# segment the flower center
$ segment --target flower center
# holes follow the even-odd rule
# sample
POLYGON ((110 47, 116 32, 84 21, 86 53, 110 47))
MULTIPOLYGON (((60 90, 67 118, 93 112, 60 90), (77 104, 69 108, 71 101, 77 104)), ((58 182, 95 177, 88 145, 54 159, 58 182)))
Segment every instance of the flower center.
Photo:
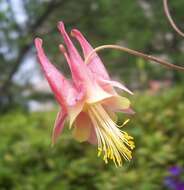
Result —
POLYGON ((101 156, 103 153, 103 159, 107 164, 109 159, 110 160, 114 160, 113 161, 117 167, 122 165, 122 156, 125 160, 129 160, 132 158, 131 151, 135 146, 133 141, 133 137, 129 136, 126 132, 120 130, 118 125, 114 122, 106 111, 101 104, 97 103, 88 106, 87 110, 90 117, 94 126, 97 138, 98 144, 98 156, 101 156))

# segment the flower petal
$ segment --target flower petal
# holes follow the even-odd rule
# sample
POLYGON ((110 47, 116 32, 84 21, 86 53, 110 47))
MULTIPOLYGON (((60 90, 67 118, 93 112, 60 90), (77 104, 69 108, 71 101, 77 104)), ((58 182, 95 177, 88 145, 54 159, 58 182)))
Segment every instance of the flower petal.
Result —
MULTIPOLYGON (((109 76, 101 60, 97 54, 95 53, 94 53, 88 64, 87 64, 89 69, 90 69, 95 76, 95 77, 100 78, 98 77, 105 79, 109 79, 109 76)), ((75 29, 73 29, 71 33, 73 37, 74 36, 77 39, 81 46, 83 51, 84 57, 85 59, 93 49, 92 47, 82 34, 79 30, 75 29)))
POLYGON ((69 82, 56 68, 49 60, 46 56, 44 51, 42 47, 42 40, 38 38, 36 38, 35 41, 35 45, 37 50, 37 54, 39 61, 40 64, 48 81, 53 92, 55 96, 58 101, 62 106, 66 107, 67 101, 69 99, 70 99, 68 102, 73 105, 76 101, 76 95, 77 93, 73 86, 69 83, 69 82))
POLYGON ((81 85, 91 84, 94 79, 92 74, 85 64, 84 63, 81 57, 78 52, 74 46, 65 29, 63 21, 58 23, 58 28, 61 34, 62 35, 66 45, 68 49, 68 51, 70 62, 68 62, 72 75, 73 80, 75 85, 77 88, 81 88, 81 85))
MULTIPOLYGON (((81 85, 81 90, 79 91, 81 91, 78 99, 82 99, 80 98, 82 95, 82 98, 85 94, 86 92, 86 101, 89 103, 93 103, 99 101, 103 99, 109 98, 111 95, 106 92, 101 88, 100 87, 96 82, 97 81, 94 81, 90 82, 89 84, 89 82, 85 85, 85 89, 83 85, 81 85)), ((59 45, 60 49, 63 53, 65 57, 69 64, 70 66, 71 62, 71 61, 66 52, 66 50, 63 45, 59 45)))
POLYGON ((95 133, 94 125, 91 129, 90 135, 87 141, 91 144, 96 145, 98 143, 97 140, 96 131, 95 133))
POLYGON ((133 92, 132 92, 125 86, 119 82, 118 81, 108 80, 100 79, 102 83, 103 81, 104 85, 107 84, 111 85, 125 91, 132 95, 133 95, 133 92))
POLYGON ((116 110, 125 110, 129 108, 130 107, 130 103, 129 99, 126 98, 121 96, 114 96, 112 97, 107 99, 103 101, 103 106, 104 104, 105 108, 113 111, 116 110))
POLYGON ((69 122, 69 128, 71 128, 73 124, 73 123, 77 117, 81 112, 83 108, 84 104, 84 102, 83 101, 79 101, 76 105, 75 103, 75 106, 69 106, 68 108, 69 122))
MULTIPOLYGON (((73 80, 76 87, 81 89, 86 89, 86 94, 87 102, 89 103, 93 103, 101 100, 111 96, 111 95, 105 92, 97 83, 94 76, 93 75, 89 68, 84 63, 78 52, 74 46, 65 29, 63 22, 59 22, 58 27, 59 30, 63 38, 68 49, 69 59, 70 61, 67 63, 69 64, 72 75, 73 80)), ((60 46, 61 51, 64 51, 63 46, 60 46)))
POLYGON ((64 123, 67 116, 67 114, 65 110, 60 110, 57 115, 54 126, 52 136, 52 144, 55 144, 59 136, 62 132, 64 127, 64 123))
MULTIPOLYGON (((88 67, 91 71, 95 77, 95 78, 97 82, 105 91, 110 93, 116 95, 116 93, 112 86, 111 85, 113 84, 102 81, 105 80, 110 81, 110 78, 107 71, 106 70, 104 65, 100 58, 97 54, 98 53, 94 53, 92 57, 91 57, 89 62, 87 65, 88 67)), ((83 51, 84 56, 85 60, 89 54, 94 50, 93 48, 85 38, 79 30, 75 29, 74 28, 71 32, 71 35, 77 39, 81 46, 83 51)))
POLYGON ((92 125, 92 123, 89 117, 86 113, 82 112, 81 112, 77 118, 75 122, 75 126, 73 132, 73 136, 77 141, 82 142, 87 141, 89 139, 91 131, 92 125))
POLYGON ((103 90, 100 86, 95 83, 94 83, 93 87, 91 87, 89 86, 87 95, 86 102, 90 104, 105 100, 106 99, 112 97, 112 94, 109 93, 103 90))
MULTIPOLYGON (((78 84, 77 94, 75 98, 77 100, 75 101, 80 101, 85 96, 86 92, 86 88, 83 88, 83 85, 79 86, 78 84)), ((69 65, 71 65, 71 61, 66 51, 65 47, 61 44, 59 46, 60 50, 63 54, 69 65)), ((68 100, 71 101, 70 97, 70 93, 68 93, 68 100)), ((72 105, 71 103, 70 105, 72 105)))

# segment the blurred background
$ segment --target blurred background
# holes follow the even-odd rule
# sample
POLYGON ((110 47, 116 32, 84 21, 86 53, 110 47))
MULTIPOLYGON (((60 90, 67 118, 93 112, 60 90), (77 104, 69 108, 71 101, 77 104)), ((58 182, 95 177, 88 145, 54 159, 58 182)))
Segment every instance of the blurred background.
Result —
MULTIPOLYGON (((113 163, 106 165, 97 155, 97 148, 86 143, 80 144, 74 141, 67 127, 56 146, 51 147, 51 133, 58 108, 49 89, 48 85, 41 72, 35 54, 33 39, 38 36, 44 39, 44 47, 51 61, 69 77, 69 70, 63 57, 59 52, 58 45, 63 42, 56 27, 58 21, 63 20, 69 33, 72 28, 78 28, 87 38, 94 47, 105 44, 118 44, 160 57, 173 63, 184 64, 184 40, 174 32, 164 15, 162 1, 148 0, 137 0, 133 1, 127 0, 41 0, 0 0, 0 189, 5 190, 88 190, 118 190, 122 189, 127 190, 133 189, 140 190, 171 189, 184 190, 184 176, 183 172, 184 162, 184 87, 184 73, 169 70, 161 66, 127 54, 113 50, 107 50, 99 53, 112 78, 122 81, 136 94, 131 96, 132 106, 136 112, 125 130, 135 138, 136 148, 131 162, 125 162, 122 168, 116 168, 113 163)), ((184 29, 184 0, 179 0, 169 1, 169 6, 174 19, 179 27, 184 29)))

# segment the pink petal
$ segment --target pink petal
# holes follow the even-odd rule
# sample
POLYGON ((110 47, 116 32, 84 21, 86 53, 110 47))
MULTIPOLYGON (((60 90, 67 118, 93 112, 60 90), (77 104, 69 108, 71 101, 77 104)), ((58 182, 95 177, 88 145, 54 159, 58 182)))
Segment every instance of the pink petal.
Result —
MULTIPOLYGON (((78 85, 78 90, 77 88, 78 92, 77 90, 78 93, 75 98, 76 98, 77 102, 78 101, 82 100, 86 93, 86 89, 82 87, 84 86, 83 85, 79 86, 81 85, 78 85)), ((66 51, 65 47, 61 44, 59 46, 60 50, 64 55, 64 56, 67 61, 69 65, 71 65, 71 61, 66 51)), ((68 97, 69 101, 71 99, 69 97, 70 93, 68 93, 68 97)))
POLYGON ((53 131, 52 136, 52 144, 55 144, 59 136, 62 132, 64 127, 64 123, 67 116, 67 114, 65 110, 62 110, 58 112, 55 122, 53 131))
POLYGON ((125 91, 132 95, 133 95, 133 92, 132 92, 126 87, 122 84, 120 82, 116 81, 102 79, 100 81, 103 83, 105 84, 103 85, 107 84, 111 85, 125 91))
MULTIPOLYGON (((66 45, 68 49, 68 55, 69 53, 68 62, 72 75, 73 81, 77 89, 82 89, 82 91, 86 91, 86 101, 89 103, 93 103, 101 100, 111 96, 111 94, 109 94, 102 89, 97 83, 94 76, 87 66, 83 61, 79 54, 75 48, 73 44, 65 30, 65 28, 63 22, 59 22, 58 27, 64 39, 66 45)), ((61 44, 60 49, 63 53, 65 50, 63 46, 61 44)))
MULTIPOLYGON (((101 60, 97 54, 95 52, 92 57, 90 59, 89 63, 87 65, 89 69, 90 69, 94 76, 94 77, 99 85, 106 91, 112 94, 116 94, 115 90, 112 87, 112 86, 106 84, 105 86, 104 84, 101 80, 105 79, 106 80, 110 80, 110 78, 101 60)), ((88 56, 91 51, 93 51, 93 48, 85 38, 79 30, 75 29, 73 29, 71 33, 73 37, 75 37, 77 39, 81 46, 83 51, 84 57, 85 59, 88 56)))
POLYGON ((44 51, 42 47, 42 40, 38 38, 36 38, 35 41, 35 45, 37 50, 37 54, 40 64, 49 83, 52 90, 53 91, 56 98, 61 105, 65 107, 67 103, 73 104, 71 105, 75 104, 76 100, 76 91, 66 78, 63 76, 49 60, 46 56, 44 51))
MULTIPOLYGON (((94 53, 88 64, 87 64, 89 68, 95 76, 95 77, 100 78, 98 77, 105 79, 109 79, 109 76, 101 60, 97 54, 95 53, 94 53)), ((83 52, 85 59, 93 49, 92 47, 82 34, 79 30, 75 29, 73 29, 71 33, 73 37, 74 36, 77 39, 81 46, 83 51, 83 52)))
MULTIPOLYGON (((70 61, 68 62, 72 75, 73 80, 75 85, 77 88, 81 88, 82 85, 84 85, 84 83, 90 83, 94 80, 93 77, 92 73, 90 71, 84 63, 81 57, 76 49, 73 44, 65 30, 64 24, 63 22, 59 22, 58 24, 58 28, 60 32, 63 37, 65 43, 68 49, 68 52, 70 61)), ((63 48, 60 47, 62 51, 63 51, 63 48)))

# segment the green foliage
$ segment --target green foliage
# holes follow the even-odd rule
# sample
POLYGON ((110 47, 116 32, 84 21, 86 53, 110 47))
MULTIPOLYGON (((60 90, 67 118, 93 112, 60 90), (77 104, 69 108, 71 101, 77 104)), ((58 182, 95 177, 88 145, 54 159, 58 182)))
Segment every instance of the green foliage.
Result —
POLYGON ((99 158, 97 158, 97 148, 85 143, 81 144, 74 141, 71 136, 71 132, 66 128, 57 145, 51 148, 50 136, 56 112, 40 113, 24 113, 19 111, 15 111, 1 116, 0 131, 1 136, 0 141, 0 189, 5 190, 45 190, 49 189, 56 190, 85 190, 90 189, 99 190, 103 189, 110 190, 118 190, 122 189, 127 190, 133 189, 140 190, 145 190, 166 189, 163 185, 164 177, 168 175, 167 170, 170 166, 175 165, 183 166, 184 150, 183 152, 184 141, 183 137, 184 133, 184 98, 184 90, 180 87, 170 90, 166 89, 162 92, 152 96, 149 92, 138 92, 132 98, 132 105, 137 113, 128 125, 123 129, 135 137, 136 148, 133 154, 133 160, 124 164, 122 168, 116 168, 111 162, 107 165, 99 158))

